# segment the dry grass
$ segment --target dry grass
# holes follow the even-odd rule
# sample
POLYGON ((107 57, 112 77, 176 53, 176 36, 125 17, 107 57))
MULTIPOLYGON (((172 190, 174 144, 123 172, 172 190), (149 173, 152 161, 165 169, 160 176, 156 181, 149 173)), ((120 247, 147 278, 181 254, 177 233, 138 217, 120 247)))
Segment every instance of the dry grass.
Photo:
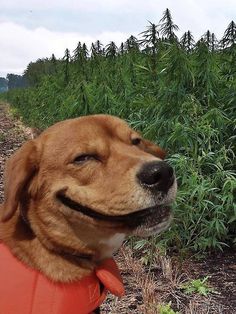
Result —
POLYGON ((102 313, 117 314, 126 314, 130 313, 135 314, 156 314, 160 313, 159 309, 161 305, 171 303, 171 308, 182 314, 220 314, 224 313, 220 304, 210 294, 206 297, 198 294, 186 295, 181 288, 182 284, 192 279, 196 279, 191 277, 191 270, 186 267, 187 263, 181 264, 174 258, 157 255, 151 267, 146 266, 137 258, 132 254, 132 250, 127 246, 123 246, 117 255, 116 259, 120 267, 126 290, 126 297, 119 299, 109 295, 106 303, 102 305, 102 313))
POLYGON ((120 252, 123 258, 126 268, 131 270, 133 275, 135 285, 139 285, 142 294, 143 304, 139 308, 139 312, 146 314, 152 314, 157 313, 157 308, 161 301, 161 299, 158 287, 158 283, 155 279, 154 275, 150 271, 146 272, 142 263, 138 260, 133 258, 130 248, 123 246, 120 252))

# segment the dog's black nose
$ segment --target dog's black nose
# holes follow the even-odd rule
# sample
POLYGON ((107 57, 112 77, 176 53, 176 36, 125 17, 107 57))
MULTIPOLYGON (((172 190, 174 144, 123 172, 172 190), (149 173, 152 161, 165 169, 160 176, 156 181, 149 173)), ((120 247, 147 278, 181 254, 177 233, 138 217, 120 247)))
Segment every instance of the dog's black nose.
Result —
POLYGON ((160 191, 167 192, 174 182, 174 171, 172 167, 165 162, 163 161, 155 161, 144 164, 143 166, 137 175, 139 182, 143 185, 148 188, 157 188, 159 192, 160 191))

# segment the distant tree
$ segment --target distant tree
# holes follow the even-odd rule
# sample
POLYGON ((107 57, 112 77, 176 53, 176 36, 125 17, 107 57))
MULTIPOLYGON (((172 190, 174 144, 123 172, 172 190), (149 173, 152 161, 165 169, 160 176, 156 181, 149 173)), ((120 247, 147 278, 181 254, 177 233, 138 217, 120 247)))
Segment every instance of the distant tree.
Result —
POLYGON ((81 44, 81 42, 79 42, 76 48, 73 52, 72 60, 79 63, 80 64, 84 62, 88 58, 89 54, 88 49, 85 43, 81 44))
POLYGON ((57 68, 58 62, 54 54, 53 53, 50 60, 51 68, 50 74, 55 74, 57 72, 57 68))
POLYGON ((212 52, 216 50, 218 45, 218 42, 216 37, 214 33, 212 33, 208 30, 202 37, 202 39, 205 43, 210 51, 212 51, 212 52))
POLYGON ((177 36, 174 32, 179 30, 179 27, 173 22, 171 14, 169 9, 167 8, 164 12, 163 16, 159 23, 159 31, 163 38, 171 41, 172 40, 177 40, 177 36))
POLYGON ((147 30, 140 33, 141 36, 142 34, 142 39, 138 42, 146 48, 148 46, 151 50, 154 55, 157 53, 157 47, 159 40, 159 33, 157 29, 159 27, 153 23, 152 24, 149 20, 149 24, 150 24, 147 28, 147 30))
POLYGON ((93 42, 91 45, 90 51, 91 49, 91 58, 95 58, 97 55, 95 45, 93 42))
POLYGON ((65 84, 68 84, 69 82, 69 65, 71 58, 69 49, 68 48, 65 50, 65 54, 63 58, 65 64, 64 69, 64 80, 65 84))
POLYGON ((52 54, 50 61, 54 64, 58 63, 57 62, 56 58, 54 54, 52 54))
POLYGON ((82 50, 82 46, 81 42, 78 42, 76 49, 73 51, 72 59, 76 62, 77 61, 81 61, 82 50))
POLYGON ((98 56, 99 56, 103 55, 103 48, 102 48, 103 46, 99 40, 98 40, 94 43, 92 43, 91 50, 91 57, 94 58, 98 56))
POLYGON ((180 39, 180 43, 183 48, 188 52, 192 51, 194 47, 195 43, 194 38, 191 32, 189 31, 185 32, 184 34, 180 39))
POLYGON ((0 93, 3 92, 7 91, 8 87, 8 82, 5 78, 1 77, 0 78, 0 93))
MULTIPOLYGON (((228 82, 235 82, 236 74, 236 25, 233 20, 231 22, 225 31, 222 39, 220 42, 220 47, 223 48, 223 52, 221 56, 222 66, 222 71, 224 74, 228 82)), ((231 89, 233 90, 232 95, 234 95, 234 100, 236 96, 235 89, 235 83, 232 83, 231 89)))
POLYGON ((210 46, 211 42, 211 33, 208 29, 206 33, 204 33, 204 36, 203 34, 202 38, 208 47, 210 46))
POLYGON ((22 88, 26 86, 26 80, 24 76, 13 74, 7 74, 8 88, 10 90, 16 88, 22 88))
POLYGON ((125 46, 123 42, 122 41, 120 48, 119 47, 119 52, 122 56, 125 52, 125 46))
POLYGON ((125 50, 129 52, 135 52, 139 51, 139 42, 137 38, 135 36, 131 35, 127 40, 124 45, 125 50))
POLYGON ((88 49, 85 43, 83 43, 82 48, 82 56, 83 60, 87 60, 89 55, 88 49))
POLYGON ((157 75, 156 77, 157 71, 157 62, 158 44, 160 39, 159 38, 159 33, 157 29, 159 27, 153 23, 149 22, 150 25, 148 26, 147 30, 141 33, 140 35, 142 35, 142 38, 139 43, 145 47, 145 51, 144 52, 151 55, 150 60, 150 65, 152 76, 152 78, 155 82, 157 75))
POLYGON ((95 44, 96 50, 98 54, 102 55, 103 53, 103 45, 98 39, 95 44))
MULTIPOLYGON (((73 56, 72 59, 77 66, 76 69, 76 73, 82 75, 83 79, 87 80, 86 65, 87 61, 89 57, 89 52, 87 47, 85 43, 81 44, 81 42, 79 42, 76 48, 73 52, 73 56)), ((96 55, 96 48, 94 44, 92 44, 92 56, 93 58, 95 53, 96 55)))
POLYGON ((214 33, 212 33, 211 36, 211 48, 212 52, 213 52, 218 49, 218 41, 214 33))
POLYGON ((105 53, 107 57, 111 58, 115 58, 117 54, 118 50, 118 48, 115 43, 116 42, 111 41, 105 48, 105 53))
POLYGON ((24 72, 24 76, 30 86, 35 86, 39 84, 43 76, 53 74, 54 72, 53 66, 53 62, 52 58, 45 58, 43 59, 39 59, 35 62, 30 62, 24 72))
POLYGON ((236 25, 234 21, 230 21, 232 22, 230 23, 225 31, 222 39, 221 42, 220 42, 223 49, 231 47, 235 45, 236 43, 236 25))

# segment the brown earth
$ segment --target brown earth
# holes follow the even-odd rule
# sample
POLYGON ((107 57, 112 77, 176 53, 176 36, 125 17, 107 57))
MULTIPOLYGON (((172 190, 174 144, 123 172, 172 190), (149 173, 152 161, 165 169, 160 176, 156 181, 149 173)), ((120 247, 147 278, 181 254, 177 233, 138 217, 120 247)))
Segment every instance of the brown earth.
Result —
MULTIPOLYGON (((151 267, 145 267, 137 256, 133 255, 132 251, 128 245, 124 245, 117 254, 116 259, 120 267, 126 290, 126 295, 120 300, 110 295, 101 308, 101 313, 120 314, 154 314, 159 313, 159 305, 171 302, 171 308, 180 313, 193 314, 201 314, 206 313, 213 314, 236 314, 236 251, 229 249, 219 253, 210 254, 200 261, 189 258, 181 262, 175 257, 162 256, 157 254, 151 267), (206 297, 198 294, 186 295, 181 288, 182 284, 190 280, 207 277, 205 276, 210 276, 207 281, 213 290, 206 297)), ((20 121, 14 118, 10 115, 8 106, 4 104, 0 104, 0 204, 3 200, 3 172, 5 160, 26 140, 30 138, 31 134, 31 130, 23 125, 20 121)), ((164 314, 175 314, 170 312, 161 312, 164 314)))

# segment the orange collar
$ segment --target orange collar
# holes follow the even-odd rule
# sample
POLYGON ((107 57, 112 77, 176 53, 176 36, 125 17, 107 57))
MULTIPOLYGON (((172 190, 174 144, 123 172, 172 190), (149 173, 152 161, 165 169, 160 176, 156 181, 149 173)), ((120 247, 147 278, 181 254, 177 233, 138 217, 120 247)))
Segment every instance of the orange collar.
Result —
POLYGON ((1 280, 0 287, 0 313, 14 314, 18 313, 25 314, 40 314, 44 313, 51 314, 89 314, 101 304, 105 298, 108 291, 117 296, 121 297, 124 293, 124 288, 120 274, 117 265, 113 259, 106 259, 100 264, 90 276, 85 277, 80 281, 67 284, 57 283, 52 282, 39 272, 28 267, 14 257, 6 246, 0 243, 0 276, 1 280), (106 288, 100 290, 101 283, 106 288))

